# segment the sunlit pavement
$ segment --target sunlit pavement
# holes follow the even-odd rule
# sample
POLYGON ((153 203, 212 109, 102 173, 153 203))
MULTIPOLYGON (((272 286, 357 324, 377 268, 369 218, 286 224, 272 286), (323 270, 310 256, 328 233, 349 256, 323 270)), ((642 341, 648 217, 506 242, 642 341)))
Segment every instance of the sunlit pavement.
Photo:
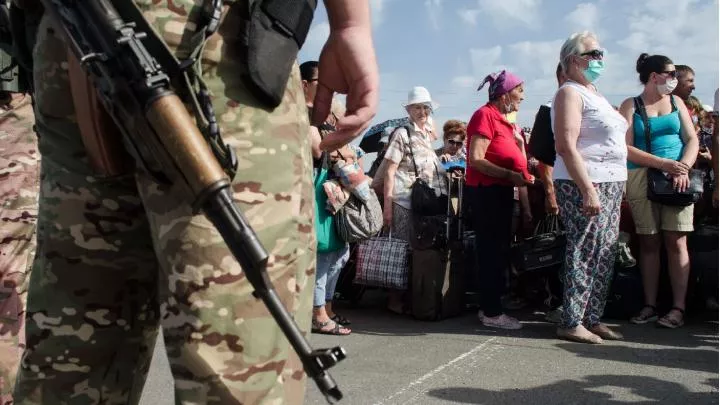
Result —
MULTIPOLYGON (((384 311, 380 306, 346 309, 340 313, 352 321, 353 334, 345 337, 312 335, 311 341, 314 347, 328 347, 340 344, 348 351, 348 358, 331 370, 345 396, 342 404, 653 404, 718 404, 718 333, 717 312, 687 319, 687 325, 677 330, 660 329, 654 325, 619 324, 618 330, 625 334, 625 340, 594 345, 565 342, 555 338, 555 326, 544 322, 543 314, 524 311, 515 314, 525 325, 520 331, 498 331, 482 327, 473 313, 440 322, 421 322, 384 311)), ((141 405, 170 405, 174 403, 171 380, 163 347, 159 344, 141 405)), ((309 381, 305 404, 327 404, 312 382, 309 381)))

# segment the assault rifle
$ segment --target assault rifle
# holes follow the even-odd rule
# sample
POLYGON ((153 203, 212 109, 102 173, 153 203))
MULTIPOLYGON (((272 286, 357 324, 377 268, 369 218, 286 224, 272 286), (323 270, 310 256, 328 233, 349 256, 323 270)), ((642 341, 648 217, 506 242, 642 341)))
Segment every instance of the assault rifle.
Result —
MULTIPOLYGON (((267 274, 266 268, 268 255, 242 213, 232 201, 230 174, 234 174, 235 166, 226 163, 233 161, 232 151, 218 139, 202 133, 181 100, 172 89, 172 84, 193 64, 180 62, 171 54, 131 0, 41 0, 46 12, 52 17, 65 38, 72 54, 86 73, 97 93, 98 99, 118 129, 125 147, 140 168, 160 183, 178 185, 183 188, 187 203, 191 204, 195 212, 203 212, 217 229, 240 264, 257 297, 263 301, 303 363, 304 370, 330 402, 341 399, 342 395, 335 382, 326 370, 345 358, 345 352, 341 347, 313 350, 280 300, 267 274)), ((217 133, 217 127, 207 94, 197 94, 198 98, 205 101, 202 109, 217 133)), ((216 27, 222 1, 212 0, 210 13, 211 21, 216 27)))

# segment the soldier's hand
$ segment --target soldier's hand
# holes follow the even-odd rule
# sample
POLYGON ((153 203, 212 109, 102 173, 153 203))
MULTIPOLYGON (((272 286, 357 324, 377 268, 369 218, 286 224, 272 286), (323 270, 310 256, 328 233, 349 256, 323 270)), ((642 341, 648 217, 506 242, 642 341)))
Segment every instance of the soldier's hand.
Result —
MULTIPOLYGON (((322 150, 333 150, 350 142, 367 128, 376 112, 378 101, 379 75, 372 38, 372 33, 369 19, 359 18, 353 24, 337 20, 338 16, 333 16, 332 6, 343 8, 343 2, 327 2, 326 6, 331 19, 331 33, 321 53, 319 60, 318 88, 313 106, 313 123, 319 124, 328 116, 334 93, 347 94, 345 116, 339 119, 336 125, 337 131, 325 137, 321 145, 322 150)), ((351 6, 345 5, 349 12, 368 13, 366 2, 353 0, 351 6)))

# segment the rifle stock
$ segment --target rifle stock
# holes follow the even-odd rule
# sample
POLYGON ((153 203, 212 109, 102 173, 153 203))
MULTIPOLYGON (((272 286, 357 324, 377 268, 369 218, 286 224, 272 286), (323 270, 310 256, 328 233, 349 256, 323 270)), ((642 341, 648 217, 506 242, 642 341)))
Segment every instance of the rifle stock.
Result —
MULTIPOLYGON (((242 213, 233 202, 230 179, 217 160, 206 139, 178 96, 170 89, 170 79, 165 71, 177 71, 172 67, 161 66, 143 45, 144 38, 158 34, 151 32, 136 32, 132 19, 121 15, 110 0, 40 0, 66 39, 72 53, 84 70, 96 89, 98 99, 119 130, 126 148, 139 167, 159 182, 180 187, 187 203, 192 205, 195 212, 202 211, 216 228, 241 266, 257 297, 262 300, 300 358, 307 374, 312 378, 329 401, 342 399, 342 395, 335 382, 326 370, 346 357, 343 348, 313 350, 280 300, 266 272, 267 253, 242 213)), ((112 0, 116 3, 131 0, 112 0)))

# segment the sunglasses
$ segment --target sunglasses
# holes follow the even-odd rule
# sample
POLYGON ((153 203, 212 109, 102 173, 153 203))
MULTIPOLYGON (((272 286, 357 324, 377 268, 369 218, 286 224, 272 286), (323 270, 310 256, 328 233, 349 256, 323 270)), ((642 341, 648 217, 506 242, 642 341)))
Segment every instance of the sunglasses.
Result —
POLYGON ((451 145, 458 146, 462 146, 464 142, 462 141, 448 140, 447 142, 451 145))
POLYGON ((672 70, 670 71, 666 71, 658 72, 658 74, 666 74, 670 77, 674 79, 677 78, 677 72, 676 70, 672 70))
POLYGON ((599 60, 604 58, 604 50, 599 49, 595 49, 595 50, 588 51, 580 54, 580 56, 588 56, 593 60, 599 60))

